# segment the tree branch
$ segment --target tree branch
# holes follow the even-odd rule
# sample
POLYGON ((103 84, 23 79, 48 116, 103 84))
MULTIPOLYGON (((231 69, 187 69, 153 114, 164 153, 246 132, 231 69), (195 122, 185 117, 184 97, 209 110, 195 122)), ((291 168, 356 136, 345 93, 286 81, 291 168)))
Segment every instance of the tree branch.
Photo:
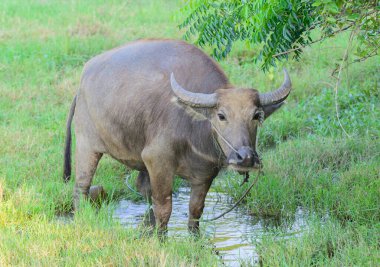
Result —
POLYGON ((353 31, 351 32, 347 45, 347 47, 342 58, 341 62, 339 66, 338 76, 336 77, 337 79, 334 89, 335 93, 335 98, 334 96, 335 103, 336 115, 339 125, 347 137, 351 138, 351 137, 344 128, 342 123, 340 119, 339 111, 338 96, 338 90, 340 85, 341 79, 341 71, 342 73, 344 63, 347 61, 348 57, 348 52, 350 48, 357 28, 355 27, 353 31))
POLYGON ((274 58, 283 55, 288 54, 295 51, 300 50, 315 43, 322 41, 329 37, 334 36, 339 33, 347 30, 353 26, 355 24, 353 23, 337 31, 333 32, 330 36, 326 37, 327 36, 321 37, 321 38, 307 44, 308 45, 298 47, 293 49, 292 49, 282 52, 275 54, 272 57, 274 58))

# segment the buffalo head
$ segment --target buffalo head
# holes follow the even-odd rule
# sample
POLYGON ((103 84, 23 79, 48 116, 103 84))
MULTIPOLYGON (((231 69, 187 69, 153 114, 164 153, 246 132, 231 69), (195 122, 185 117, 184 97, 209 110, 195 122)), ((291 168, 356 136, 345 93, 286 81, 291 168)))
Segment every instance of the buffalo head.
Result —
POLYGON ((260 166, 260 160, 256 151, 257 128, 261 122, 268 117, 281 106, 291 91, 291 81, 285 68, 284 70, 284 82, 277 90, 267 93, 260 93, 256 90, 252 89, 231 88, 227 89, 218 89, 213 94, 195 93, 186 90, 176 82, 173 72, 171 75, 171 86, 173 91, 178 98, 178 100, 198 113, 200 113, 210 121, 218 143, 225 156, 227 165, 235 170, 245 172, 260 166))

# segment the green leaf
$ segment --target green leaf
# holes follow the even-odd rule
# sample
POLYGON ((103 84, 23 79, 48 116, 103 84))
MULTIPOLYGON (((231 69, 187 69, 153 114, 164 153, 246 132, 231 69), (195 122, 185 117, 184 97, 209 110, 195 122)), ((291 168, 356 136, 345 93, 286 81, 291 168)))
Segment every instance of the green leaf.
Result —
POLYGON ((326 21, 331 24, 334 24, 338 21, 333 17, 328 17, 327 16, 326 21))
POLYGON ((245 5, 241 10, 241 17, 245 20, 247 20, 249 17, 249 9, 248 5, 245 5))
POLYGON ((328 12, 332 14, 338 14, 340 10, 339 11, 339 7, 335 4, 337 3, 332 2, 328 4, 325 7, 328 12))
POLYGON ((347 18, 352 20, 356 20, 359 19, 360 15, 359 13, 353 13, 349 15, 348 14, 347 18))

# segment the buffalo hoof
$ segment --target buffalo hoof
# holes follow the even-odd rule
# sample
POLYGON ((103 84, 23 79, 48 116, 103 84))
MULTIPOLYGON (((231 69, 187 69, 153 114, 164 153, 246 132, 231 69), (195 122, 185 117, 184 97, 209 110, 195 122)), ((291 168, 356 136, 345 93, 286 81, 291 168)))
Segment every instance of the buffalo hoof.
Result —
POLYGON ((91 186, 89 192, 89 197, 92 202, 98 205, 100 205, 101 204, 103 200, 105 200, 107 196, 106 192, 102 186, 91 186))
POLYGON ((149 208, 146 213, 145 212, 144 218, 142 223, 144 227, 155 227, 155 220, 154 213, 152 208, 149 208))
POLYGON ((151 236, 154 234, 155 230, 155 219, 153 211, 153 209, 149 208, 144 215, 142 222, 140 223, 138 228, 139 228, 141 235, 141 237, 146 236, 151 236))

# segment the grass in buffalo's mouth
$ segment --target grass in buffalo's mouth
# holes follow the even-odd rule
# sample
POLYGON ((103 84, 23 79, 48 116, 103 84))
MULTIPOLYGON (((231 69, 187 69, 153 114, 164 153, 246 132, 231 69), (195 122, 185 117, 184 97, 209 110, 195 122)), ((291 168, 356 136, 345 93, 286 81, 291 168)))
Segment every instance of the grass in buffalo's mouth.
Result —
MULTIPOLYGON (((176 1, 54 1, 24 1, 2 0, 0 4, 0 258, 0 266, 60 265, 197 266, 215 266, 221 263, 205 240, 171 238, 163 244, 155 238, 140 238, 135 230, 123 228, 109 216, 115 203, 122 198, 137 198, 124 186, 125 168, 106 156, 102 159, 93 184, 101 184, 107 192, 108 198, 98 210, 87 203, 71 223, 65 224, 56 219, 57 214, 64 214, 72 211, 73 180, 66 184, 61 180, 65 121, 71 101, 77 89, 83 64, 96 54, 135 39, 147 37, 181 38, 173 17, 179 6, 176 1)), ((345 71, 338 97, 341 121, 351 138, 344 135, 336 119, 334 93, 325 82, 330 82, 329 73, 341 55, 346 39, 344 35, 306 50, 301 62, 287 62, 294 87, 286 105, 266 121, 260 130, 259 147, 263 158, 264 174, 245 202, 255 215, 290 217, 299 206, 308 210, 310 214, 308 231, 301 236, 283 238, 280 229, 268 231, 256 244, 263 266, 375 266, 379 258, 379 237, 380 139, 379 74, 378 57, 359 64, 352 64, 345 71)), ((263 74, 257 65, 240 59, 251 52, 243 43, 237 43, 230 58, 220 63, 233 83, 267 92, 281 84, 282 76, 273 70, 263 74)), ((217 179, 213 189, 222 190, 237 199, 248 185, 239 186, 244 178, 228 171, 217 179)))

